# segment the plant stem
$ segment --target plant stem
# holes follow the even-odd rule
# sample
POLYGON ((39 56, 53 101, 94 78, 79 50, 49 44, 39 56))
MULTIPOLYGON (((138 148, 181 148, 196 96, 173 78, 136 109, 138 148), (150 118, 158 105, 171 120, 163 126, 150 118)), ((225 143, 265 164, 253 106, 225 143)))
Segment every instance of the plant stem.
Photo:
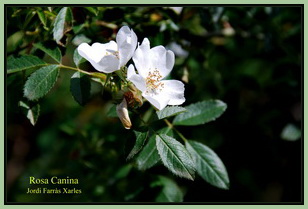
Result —
POLYGON ((165 123, 167 124, 169 128, 173 129, 181 139, 185 142, 188 140, 174 127, 172 123, 171 123, 166 119, 164 119, 165 123))
POLYGON ((62 65, 59 65, 60 68, 65 69, 77 71, 91 76, 94 77, 99 78, 103 80, 106 80, 106 75, 101 73, 93 72, 89 72, 82 70, 78 68, 71 67, 62 65))

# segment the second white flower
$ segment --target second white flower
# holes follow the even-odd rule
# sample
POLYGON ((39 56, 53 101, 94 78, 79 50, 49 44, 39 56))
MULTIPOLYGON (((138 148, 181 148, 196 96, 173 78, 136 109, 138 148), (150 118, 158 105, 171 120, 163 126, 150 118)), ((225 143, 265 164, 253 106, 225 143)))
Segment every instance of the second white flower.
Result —
POLYGON ((101 72, 107 73, 111 73, 118 70, 122 67, 130 60, 133 55, 137 45, 137 37, 133 30, 130 30, 128 26, 123 26, 118 32, 116 37, 116 41, 110 41, 109 43, 103 44, 99 43, 95 43, 91 46, 86 43, 83 43, 78 46, 78 53, 83 57, 89 61, 95 69, 101 72))
POLYGON ((157 46, 151 49, 149 41, 146 37, 140 46, 136 50, 133 59, 135 65, 139 74, 136 74, 134 66, 131 64, 128 69, 127 78, 142 92, 142 96, 158 109, 161 110, 168 105, 180 105, 185 102, 184 91, 184 85, 181 81, 175 80, 161 80, 164 78, 170 73, 174 65, 174 54, 171 50, 167 50, 162 46, 157 46))

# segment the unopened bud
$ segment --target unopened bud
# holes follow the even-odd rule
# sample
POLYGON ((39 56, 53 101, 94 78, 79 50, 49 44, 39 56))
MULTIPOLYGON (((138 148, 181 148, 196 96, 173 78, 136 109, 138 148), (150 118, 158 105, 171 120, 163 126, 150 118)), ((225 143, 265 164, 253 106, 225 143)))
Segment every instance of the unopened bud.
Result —
POLYGON ((124 128, 129 129, 130 129, 132 125, 129 117, 127 106, 127 102, 125 98, 123 98, 122 102, 119 104, 118 104, 116 108, 117 114, 122 123, 124 127, 124 128))

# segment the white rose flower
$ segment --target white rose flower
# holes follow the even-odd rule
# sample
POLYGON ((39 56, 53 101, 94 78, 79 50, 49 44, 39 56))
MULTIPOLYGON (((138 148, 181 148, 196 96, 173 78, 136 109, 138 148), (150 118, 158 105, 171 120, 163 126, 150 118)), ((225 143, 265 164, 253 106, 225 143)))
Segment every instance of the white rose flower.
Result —
POLYGON ((168 105, 180 105, 185 102, 184 91, 184 85, 181 81, 175 80, 161 80, 164 78, 170 73, 174 65, 174 54, 171 50, 167 50, 162 46, 157 46, 151 49, 149 41, 146 37, 138 48, 137 48, 133 57, 133 60, 139 74, 136 74, 134 66, 131 64, 128 69, 127 75, 127 79, 131 81, 142 93, 142 96, 158 109, 161 110, 168 105))
POLYGON ((137 45, 137 37, 133 30, 130 30, 128 26, 123 26, 118 32, 116 37, 116 41, 111 41, 105 44, 97 43, 92 44, 92 46, 88 45, 87 43, 83 43, 78 46, 78 53, 83 57, 90 62, 95 69, 101 72, 107 73, 111 73, 118 70, 122 67, 130 60, 133 55, 137 45))

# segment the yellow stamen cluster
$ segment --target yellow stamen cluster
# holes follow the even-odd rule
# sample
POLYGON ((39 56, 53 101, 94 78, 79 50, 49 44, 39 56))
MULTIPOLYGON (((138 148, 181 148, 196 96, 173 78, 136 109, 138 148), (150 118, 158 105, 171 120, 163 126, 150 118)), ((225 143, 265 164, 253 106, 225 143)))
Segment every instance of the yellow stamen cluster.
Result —
POLYGON ((154 71, 151 71, 151 68, 150 70, 147 77, 146 78, 146 94, 157 94, 159 90, 160 93, 164 87, 164 83, 163 83, 159 81, 163 78, 162 77, 160 73, 156 67, 154 71))
POLYGON ((119 52, 118 51, 110 52, 106 51, 105 56, 112 55, 114 55, 118 60, 119 58, 119 52))

